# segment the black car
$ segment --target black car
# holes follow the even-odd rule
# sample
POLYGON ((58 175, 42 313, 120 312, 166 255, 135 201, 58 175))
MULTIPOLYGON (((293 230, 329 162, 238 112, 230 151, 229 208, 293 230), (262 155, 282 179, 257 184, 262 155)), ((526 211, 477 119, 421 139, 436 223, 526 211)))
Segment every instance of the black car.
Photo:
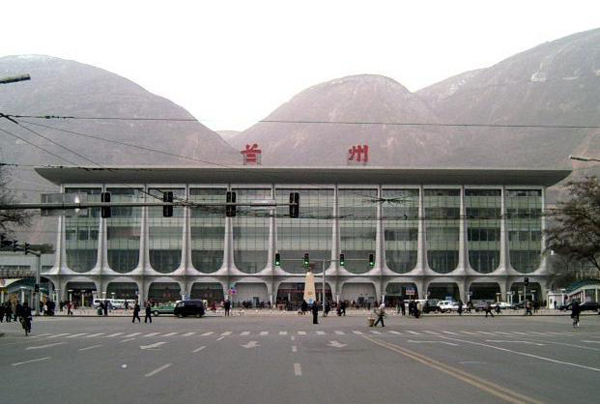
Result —
POLYGON ((202 300, 184 300, 176 303, 173 314, 178 317, 193 316, 200 317, 204 316, 205 312, 204 304, 202 300))
POLYGON ((442 311, 440 307, 436 304, 440 301, 437 299, 428 299, 422 307, 423 313, 441 313, 442 311))
POLYGON ((587 301, 583 303, 581 303, 579 304, 580 310, 583 311, 598 311, 599 307, 599 302, 587 301))

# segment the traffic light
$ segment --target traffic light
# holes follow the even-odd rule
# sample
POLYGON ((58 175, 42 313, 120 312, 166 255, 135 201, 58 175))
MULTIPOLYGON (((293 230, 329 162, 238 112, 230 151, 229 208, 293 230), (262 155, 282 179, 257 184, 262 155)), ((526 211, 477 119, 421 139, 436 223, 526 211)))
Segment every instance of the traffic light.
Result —
POLYGON ((339 264, 342 268, 343 267, 345 266, 345 255, 342 253, 340 253, 339 260, 339 264))
POLYGON ((274 261, 275 266, 280 266, 281 261, 280 258, 280 253, 276 253, 275 256, 275 263, 274 261))
MULTIPOLYGON (((110 218, 111 216, 111 207, 109 206, 102 206, 101 209, 101 217, 104 218, 110 218)), ((101 202, 106 203, 110 203, 111 201, 111 196, 110 192, 102 192, 101 195, 101 202)))
POLYGON ((291 192, 290 195, 289 201, 290 203, 289 208, 289 212, 290 218, 298 218, 299 216, 299 193, 297 192, 291 192))
POLYGON ((524 279, 524 286, 528 286, 529 284, 529 279, 530 278, 526 277, 524 279))
POLYGON ((369 254, 368 258, 369 264, 370 267, 374 267, 375 263, 375 261, 374 254, 370 253, 372 254, 369 254))
POLYGON ((35 293, 39 293, 40 289, 40 286, 37 282, 34 286, 34 291, 35 293))
POLYGON ((303 259, 303 265, 308 268, 310 264, 309 253, 305 253, 303 259))
MULTIPOLYGON (((167 205, 163 206, 163 217, 172 217, 173 215, 173 205, 167 205)), ((171 191, 165 191, 167 192, 163 192, 163 202, 170 203, 174 202, 173 201, 173 192, 171 191)))
POLYGON ((235 217, 237 212, 237 208, 235 204, 236 202, 236 192, 228 191, 227 190, 226 197, 226 203, 227 201, 226 210, 226 217, 235 217))
POLYGON ((24 243, 24 251, 25 255, 29 254, 30 250, 30 244, 28 243, 24 243))

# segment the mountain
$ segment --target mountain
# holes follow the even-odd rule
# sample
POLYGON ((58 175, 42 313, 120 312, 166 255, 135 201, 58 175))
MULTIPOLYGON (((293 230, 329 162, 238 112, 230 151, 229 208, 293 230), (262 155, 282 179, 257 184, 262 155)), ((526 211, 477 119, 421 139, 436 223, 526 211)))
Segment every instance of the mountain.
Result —
POLYGON ((391 78, 378 75, 359 75, 341 78, 316 85, 301 92, 277 109, 261 122, 229 140, 232 145, 240 150, 247 145, 257 144, 262 151, 262 165, 296 166, 301 165, 339 166, 347 164, 348 151, 352 146, 369 145, 369 165, 386 166, 436 165, 444 160, 448 146, 448 132, 434 128, 414 126, 401 126, 396 123, 418 122, 437 123, 438 119, 424 101, 391 78))
MULTIPOLYGON (((39 201, 39 192, 51 192, 57 188, 39 177, 30 166, 48 164, 75 165, 181 165, 240 164, 239 154, 214 132, 199 123, 183 108, 164 98, 154 95, 133 82, 108 71, 76 62, 48 56, 29 55, 0 58, 0 79, 29 73, 32 80, 0 86, 0 113, 16 115, 70 116, 84 119, 47 119, 17 118, 18 124, 0 118, 0 161, 22 165, 10 171, 13 189, 19 194, 24 193, 24 200, 39 201)), ((37 221, 31 232, 51 232, 37 221)), ((35 239, 28 237, 33 242, 55 242, 53 238, 35 239)))
POLYGON ((467 124, 452 153, 454 157, 463 156, 481 156, 476 163, 498 166, 529 166, 550 167, 569 165, 568 154, 600 156, 600 130, 593 128, 577 128, 583 126, 600 126, 600 28, 552 41, 515 55, 489 68, 464 73, 416 92, 444 123, 467 124), (471 124, 492 125, 515 125, 510 128, 472 127, 471 124))

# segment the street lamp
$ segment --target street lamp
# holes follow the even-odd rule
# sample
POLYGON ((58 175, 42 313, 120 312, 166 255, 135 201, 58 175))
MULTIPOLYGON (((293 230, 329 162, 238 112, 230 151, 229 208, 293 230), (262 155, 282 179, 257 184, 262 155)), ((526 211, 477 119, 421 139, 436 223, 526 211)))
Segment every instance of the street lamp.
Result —
POLYGON ((569 159, 574 160, 586 162, 600 162, 600 159, 587 157, 583 156, 577 156, 569 155, 569 159))

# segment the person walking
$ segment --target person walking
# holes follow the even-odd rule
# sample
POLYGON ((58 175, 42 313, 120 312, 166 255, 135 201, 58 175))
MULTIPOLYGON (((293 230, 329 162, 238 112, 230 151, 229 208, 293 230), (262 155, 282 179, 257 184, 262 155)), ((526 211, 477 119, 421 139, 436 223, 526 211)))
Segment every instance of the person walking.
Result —
POLYGON ((343 299, 340 303, 341 313, 342 316, 346 316, 346 303, 343 299))
POLYGON ((141 322, 141 320, 139 316, 140 308, 139 302, 138 304, 136 301, 133 312, 132 323, 134 323, 136 318, 138 319, 138 322, 141 322))
POLYGON ((7 323, 11 322, 12 316, 12 308, 10 302, 7 302, 5 306, 5 311, 6 321, 7 323))
POLYGON ((4 320, 5 310, 5 306, 2 302, 0 305, 0 322, 1 324, 4 320))
POLYGON ((231 302, 229 300, 225 300, 224 304, 223 304, 225 315, 226 316, 230 316, 231 302))
POLYGON ((73 303, 70 301, 68 301, 67 304, 67 315, 73 315, 72 306, 73 308, 73 303))
POLYGON ((487 302, 485 310, 485 318, 489 317, 488 316, 488 313, 493 319, 494 315, 492 312, 492 310, 491 303, 489 302, 487 302))
POLYGON ((324 308, 323 307, 325 317, 328 316, 329 313, 331 309, 331 305, 330 305, 329 301, 325 301, 324 308))
POLYGON ((573 320, 573 328, 579 328, 579 321, 581 309, 578 303, 579 302, 573 301, 572 306, 572 310, 571 317, 573 320))
POLYGON ((373 327, 376 327, 380 322, 382 327, 385 327, 384 322, 384 318, 386 314, 385 309, 385 303, 382 302, 378 309, 376 309, 377 319, 374 324, 373 327))
POLYGON ((107 300, 104 301, 103 310, 103 314, 104 316, 108 316, 108 311, 110 302, 107 300))
POLYGON ((458 312, 459 316, 461 316, 463 311, 463 303, 461 299, 459 299, 458 306, 458 312))
POLYGON ((304 299, 301 304, 301 314, 304 315, 305 315, 308 310, 308 305, 306 301, 304 299))
POLYGON ((147 302, 145 308, 145 323, 149 322, 152 323, 152 307, 150 302, 147 302))
POLYGON ((525 315, 529 315, 532 316, 532 304, 531 300, 527 300, 525 305, 526 309, 525 315))
POLYGON ((315 301, 313 304, 311 309, 313 317, 313 324, 318 324, 318 312, 319 306, 318 301, 315 301))
POLYGON ((406 315, 406 311, 405 302, 403 299, 400 299, 400 303, 401 315, 404 316, 406 315))

